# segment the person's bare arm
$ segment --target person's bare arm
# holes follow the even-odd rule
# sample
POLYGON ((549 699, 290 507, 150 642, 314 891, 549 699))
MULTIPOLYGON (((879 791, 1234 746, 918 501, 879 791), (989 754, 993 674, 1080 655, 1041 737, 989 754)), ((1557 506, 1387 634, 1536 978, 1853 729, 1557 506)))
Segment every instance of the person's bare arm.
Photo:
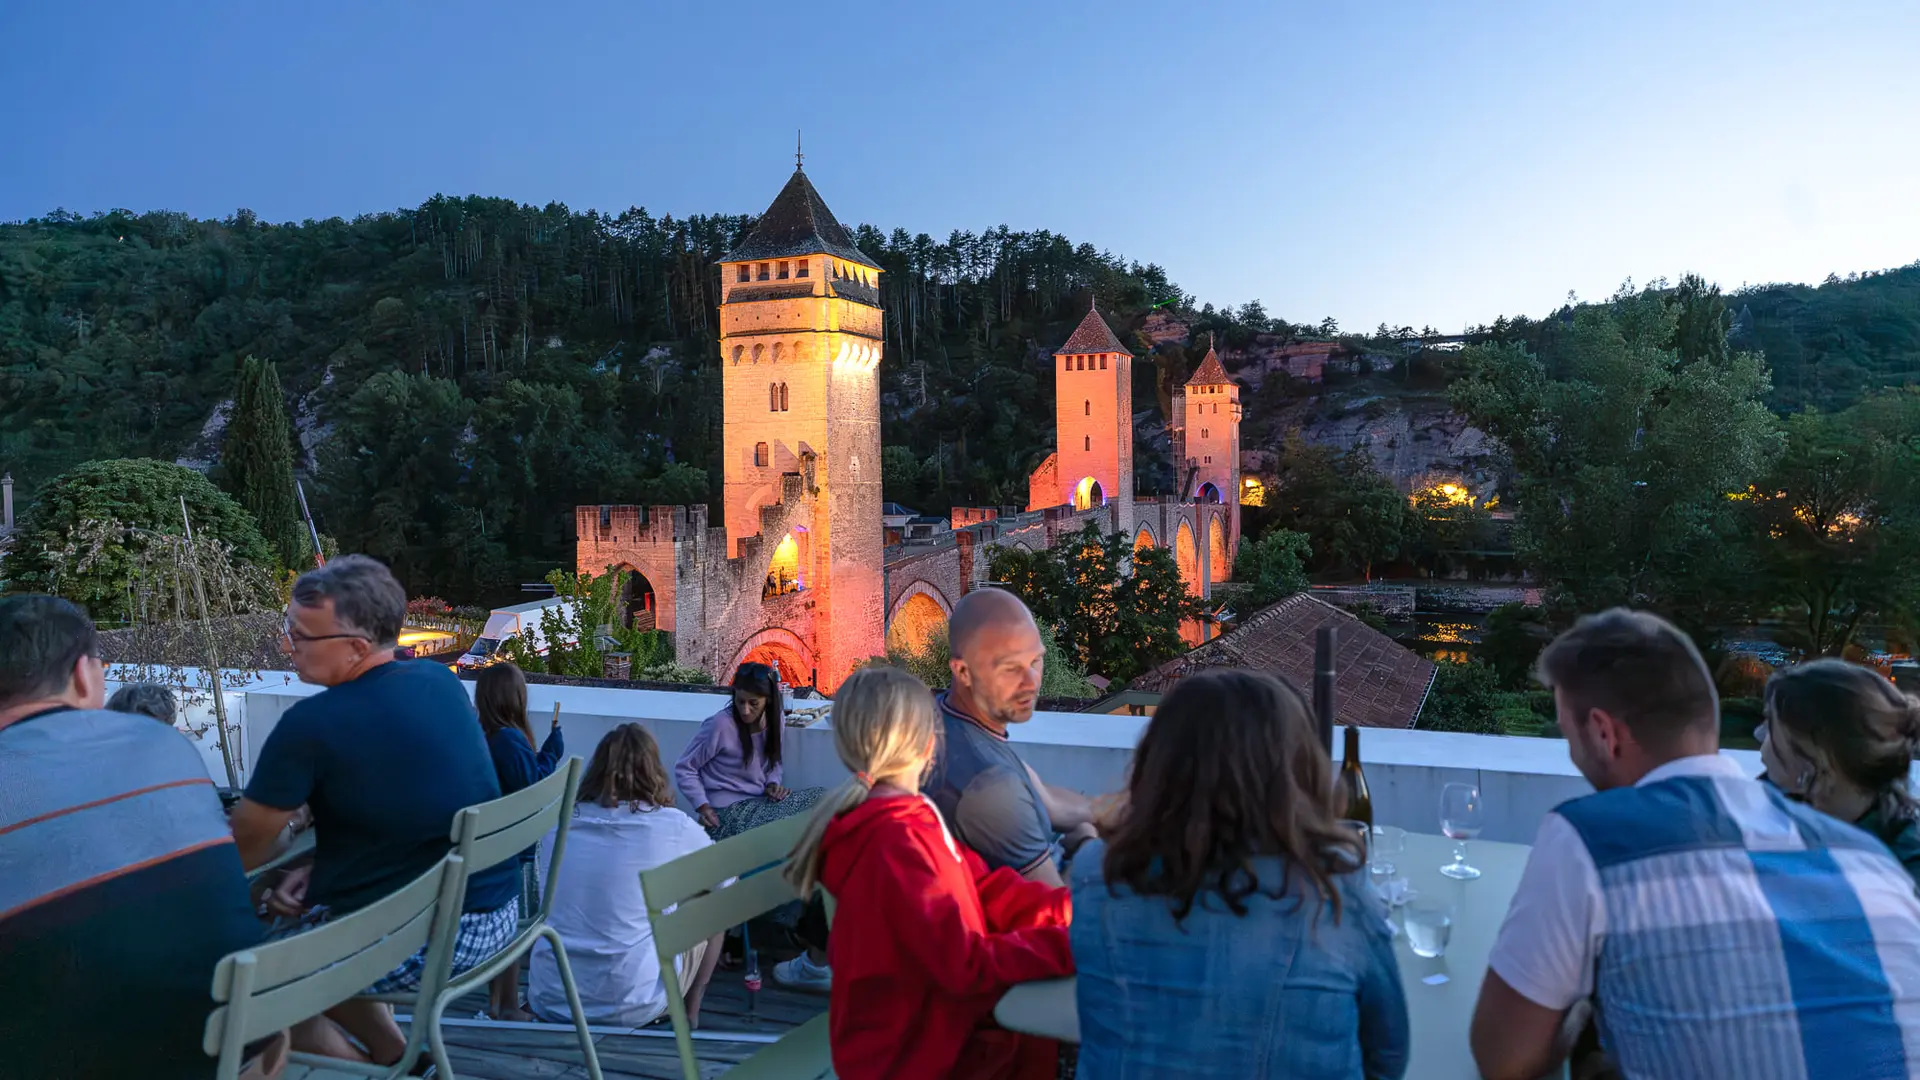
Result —
POLYGON ((1579 1026, 1567 1024, 1569 1010, 1553 1010, 1532 1001, 1512 988, 1496 971, 1487 971, 1471 1025, 1470 1045, 1477 1064, 1485 1080, 1533 1080, 1550 1074, 1566 1057, 1579 1026))
POLYGON ((280 837, 298 810, 282 810, 269 807, 243 797, 231 812, 230 823, 244 869, 251 870, 271 860, 277 852, 280 837))
POLYGON ((1056 888, 1065 887, 1065 882, 1051 856, 1042 859, 1021 873, 1028 880, 1037 882, 1056 888))
POLYGON ((1040 795, 1054 830, 1061 833, 1066 833, 1092 822, 1095 816, 1092 800, 1080 792, 1046 784, 1032 768, 1022 762, 1040 795))

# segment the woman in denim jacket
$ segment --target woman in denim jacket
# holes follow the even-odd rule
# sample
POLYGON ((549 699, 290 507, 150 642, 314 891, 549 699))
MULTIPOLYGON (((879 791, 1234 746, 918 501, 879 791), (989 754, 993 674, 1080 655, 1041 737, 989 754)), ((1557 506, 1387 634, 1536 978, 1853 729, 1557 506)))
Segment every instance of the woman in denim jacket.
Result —
POLYGON ((1214 671, 1183 679, 1158 708, 1136 750, 1126 799, 1105 830, 1076 853, 1070 874, 1075 914, 1071 929, 1081 1029, 1079 1080, 1154 1078, 1398 1078, 1405 1072, 1410 1038, 1405 1002, 1384 909, 1364 880, 1359 838, 1339 825, 1333 810, 1332 769, 1300 692, 1277 679, 1244 671, 1214 671))

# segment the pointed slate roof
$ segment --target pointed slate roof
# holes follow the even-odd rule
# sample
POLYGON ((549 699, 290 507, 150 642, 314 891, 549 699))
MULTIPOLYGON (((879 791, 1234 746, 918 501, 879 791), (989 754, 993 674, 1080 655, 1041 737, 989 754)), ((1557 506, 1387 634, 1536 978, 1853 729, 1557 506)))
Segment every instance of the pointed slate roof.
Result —
POLYGON ((1131 353, 1129 349, 1119 341, 1095 307, 1090 305, 1089 311, 1066 342, 1056 351, 1054 355, 1100 353, 1131 353))
POLYGON ((1232 385, 1218 358, 1210 335, 1209 349, 1203 360, 1190 379, 1186 382, 1185 386, 1214 385, 1232 385))
POLYGON ((722 262, 755 261, 824 253, 877 270, 880 266, 857 248, 848 232, 837 220, 801 169, 797 169, 743 241, 723 258, 722 262))

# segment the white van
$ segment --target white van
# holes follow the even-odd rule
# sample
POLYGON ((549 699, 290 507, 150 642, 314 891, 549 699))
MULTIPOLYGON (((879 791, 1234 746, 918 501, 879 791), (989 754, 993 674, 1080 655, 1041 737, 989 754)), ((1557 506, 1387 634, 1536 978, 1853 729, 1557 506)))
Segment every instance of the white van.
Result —
POLYGON ((457 667, 467 669, 485 667, 501 659, 499 651, 506 640, 519 637, 537 655, 545 655, 549 645, 544 634, 542 619, 545 612, 554 611, 570 619, 576 616, 574 601, 558 598, 493 609, 483 630, 466 652, 456 662, 457 667))

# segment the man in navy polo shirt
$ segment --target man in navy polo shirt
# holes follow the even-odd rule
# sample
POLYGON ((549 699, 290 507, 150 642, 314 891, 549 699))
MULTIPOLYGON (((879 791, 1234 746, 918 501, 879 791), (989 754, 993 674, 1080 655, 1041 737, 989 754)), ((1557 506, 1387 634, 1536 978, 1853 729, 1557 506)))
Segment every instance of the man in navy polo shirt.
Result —
MULTIPOLYGON (((386 567, 366 556, 345 556, 296 580, 281 643, 303 681, 328 688, 288 708, 268 737, 243 798, 233 813, 233 833, 249 868, 272 857, 275 839, 302 804, 311 808, 316 839, 314 863, 290 875, 266 897, 271 909, 300 929, 364 907, 414 880, 449 852, 451 823, 460 809, 501 797, 497 777, 466 690, 448 669, 432 662, 395 659, 395 645, 405 617, 405 591, 386 567)), ((515 935, 518 913, 518 867, 511 859, 470 878, 455 950, 455 973, 488 958, 515 935)), ((392 1063, 404 1053, 405 1039, 385 1005, 350 1001, 327 1014, 359 1040, 375 1063, 392 1063)), ((350 1060, 362 1057, 331 1025, 320 1019, 295 1032, 295 1043, 350 1060)), ((414 956, 368 990, 385 994, 418 987, 424 953, 414 956)))
POLYGON ((944 734, 926 789, 957 837, 993 867, 1008 866, 1030 879, 1060 888, 1062 858, 1093 834, 1091 801, 1078 792, 1046 785, 1015 753, 1008 741, 1008 727, 1032 718, 1044 667, 1045 649, 1033 617, 1024 604, 1011 592, 989 588, 969 592, 955 607, 948 623, 953 685, 939 697, 944 734), (1064 834, 1065 852, 1055 834, 1064 834))

